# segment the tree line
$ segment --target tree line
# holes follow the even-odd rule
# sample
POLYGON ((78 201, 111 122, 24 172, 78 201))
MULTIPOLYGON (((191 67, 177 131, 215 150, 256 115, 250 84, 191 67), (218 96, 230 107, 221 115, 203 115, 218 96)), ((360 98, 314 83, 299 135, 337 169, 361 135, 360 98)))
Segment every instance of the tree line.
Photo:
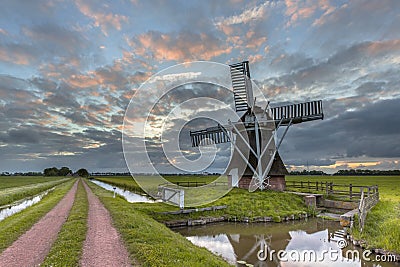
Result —
POLYGON ((83 177, 87 177, 89 176, 89 172, 86 169, 82 168, 73 173, 71 169, 67 167, 62 167, 59 169, 55 167, 50 167, 52 168, 48 168, 44 169, 43 174, 45 176, 66 176, 71 175, 83 177))

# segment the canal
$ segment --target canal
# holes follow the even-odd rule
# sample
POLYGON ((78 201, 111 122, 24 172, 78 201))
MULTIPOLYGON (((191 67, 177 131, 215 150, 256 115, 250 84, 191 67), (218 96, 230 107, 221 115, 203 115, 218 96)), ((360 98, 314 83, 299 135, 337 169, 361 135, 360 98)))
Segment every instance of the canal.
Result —
POLYGON ((350 244, 350 241, 342 237, 344 232, 339 223, 319 218, 312 219, 279 223, 255 223, 251 224, 239 223, 221 223, 190 227, 176 228, 172 229, 181 234, 197 246, 204 247, 210 251, 222 257, 228 262, 237 266, 285 266, 289 267, 320 266, 344 266, 389 267, 400 266, 397 262, 378 262, 375 254, 368 255, 363 259, 363 250, 350 244), (355 258, 358 254, 361 260, 355 258))

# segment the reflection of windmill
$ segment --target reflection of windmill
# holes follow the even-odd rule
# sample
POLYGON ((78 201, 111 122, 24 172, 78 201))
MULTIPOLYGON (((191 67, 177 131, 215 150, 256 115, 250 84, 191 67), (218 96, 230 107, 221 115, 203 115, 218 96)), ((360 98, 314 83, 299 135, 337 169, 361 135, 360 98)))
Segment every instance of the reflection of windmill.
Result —
POLYGON ((250 262, 255 266, 269 266, 269 261, 275 263, 274 267, 275 266, 280 266, 280 262, 275 253, 270 253, 273 249, 271 246, 272 239, 272 235, 257 234, 249 236, 245 235, 244 236, 238 235, 229 235, 227 236, 230 243, 231 244, 237 258, 237 263, 242 264, 239 266, 245 265, 250 262), (257 257, 265 258, 263 260, 257 257))
POLYGON ((247 188, 252 191, 258 188, 270 188, 280 190, 285 190, 285 184, 284 175, 288 173, 279 155, 278 150, 286 133, 291 125, 314 120, 323 119, 322 101, 315 101, 270 108, 268 104, 264 109, 255 105, 256 100, 253 96, 252 86, 248 60, 237 64, 230 65, 230 70, 236 111, 241 119, 237 122, 230 122, 225 126, 220 125, 203 130, 190 132, 191 139, 193 147, 204 145, 231 142, 234 146, 234 151, 227 172, 231 176, 232 186, 247 188), (280 140, 275 140, 277 136, 277 129, 281 127, 286 127, 280 140), (241 178, 239 182, 239 175, 241 178))

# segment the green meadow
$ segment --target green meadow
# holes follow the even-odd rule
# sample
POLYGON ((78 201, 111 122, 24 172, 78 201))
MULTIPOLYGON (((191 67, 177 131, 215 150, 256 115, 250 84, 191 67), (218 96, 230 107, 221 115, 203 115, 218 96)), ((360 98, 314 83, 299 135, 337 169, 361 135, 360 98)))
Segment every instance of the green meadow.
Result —
MULTIPOLYGON (((374 185, 379 185, 380 201, 368 214, 364 230, 361 234, 358 230, 357 223, 353 230, 353 237, 365 240, 370 248, 382 248, 400 253, 400 176, 286 176, 287 184, 290 184, 291 181, 332 182, 336 184, 344 184, 363 185, 367 186, 374 185)), ((220 199, 208 205, 226 205, 229 207, 224 210, 194 213, 189 215, 163 215, 158 212, 170 210, 177 210, 178 208, 163 203, 145 204, 134 204, 139 210, 151 216, 159 221, 164 221, 180 219, 193 219, 210 216, 226 216, 233 220, 241 220, 246 217, 249 221, 260 216, 269 216, 273 217, 275 221, 280 221, 283 216, 295 215, 296 216, 308 212, 312 212, 305 207, 301 198, 288 193, 268 191, 250 193, 246 190, 240 189, 234 189, 220 199)), ((139 187, 132 177, 103 177, 98 179, 119 186, 125 186, 127 189, 139 187)), ((215 180, 217 176, 168 176, 165 178, 171 182, 190 182, 199 181, 209 183, 215 180)))

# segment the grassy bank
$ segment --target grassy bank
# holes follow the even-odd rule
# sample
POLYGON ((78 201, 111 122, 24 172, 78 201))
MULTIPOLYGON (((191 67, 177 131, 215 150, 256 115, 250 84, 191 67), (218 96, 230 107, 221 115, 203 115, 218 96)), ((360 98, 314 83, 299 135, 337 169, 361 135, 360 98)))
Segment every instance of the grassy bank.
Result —
POLYGON ((0 176, 0 190, 7 188, 10 188, 23 186, 32 184, 36 184, 54 181, 66 177, 54 177, 34 176, 0 176))
POLYGON ((64 196, 71 188, 76 179, 72 179, 56 187, 55 190, 44 196, 42 200, 38 203, 16 214, 7 218, 0 222, 0 252, 2 251, 12 244, 18 237, 24 233, 33 226, 36 222, 53 208, 64 196))
POLYGON ((46 178, 26 177, 12 177, 14 178, 6 177, 0 177, 0 184, 2 188, 0 191, 0 206, 6 205, 25 198, 33 196, 53 187, 64 182, 68 180, 67 178, 54 177, 50 179, 46 178), (38 183, 34 183, 35 180, 38 183), (11 187, 12 184, 15 187, 11 187))
MULTIPOLYGON (((214 211, 196 212, 196 213, 176 215, 164 215, 159 212, 166 211, 178 210, 179 208, 164 203, 144 204, 134 204, 137 209, 151 216, 159 221, 163 221, 187 219, 195 219, 203 217, 218 217, 223 216, 233 221, 238 220, 240 221, 245 219, 249 221, 259 217, 272 217, 274 221, 280 222, 283 217, 293 215, 298 216, 305 213, 312 212, 306 208, 302 197, 287 193, 271 191, 259 191, 251 193, 246 190, 235 188, 222 198, 205 206, 213 206, 228 205, 227 209, 214 211)), ((135 181, 129 177, 109 177, 98 179, 117 186, 124 187, 124 185, 136 185, 135 181)), ((190 176, 170 176, 169 179, 176 181, 196 181, 196 177, 190 176)), ((209 176, 202 176, 198 181, 212 181, 217 177, 209 176)))
POLYGON ((162 224, 136 209, 134 204, 130 204, 121 198, 113 198, 112 193, 97 186, 92 183, 88 182, 88 184, 110 212, 115 226, 121 235, 131 256, 133 264, 138 263, 144 266, 229 266, 227 263, 204 248, 198 248, 179 234, 175 233, 162 224))
POLYGON ((289 182, 293 180, 302 181, 325 181, 343 184, 364 185, 378 185, 380 194, 380 202, 374 207, 370 211, 367 216, 363 231, 361 234, 358 228, 357 221, 352 233, 355 238, 365 240, 369 248, 381 248, 398 253, 400 253, 400 191, 397 189, 400 188, 400 176, 290 176, 286 178, 289 182))
POLYGON ((72 207, 67 220, 63 225, 54 244, 41 266, 79 266, 79 262, 82 252, 82 248, 86 237, 88 209, 88 202, 86 192, 81 181, 79 181, 74 203, 72 207))

